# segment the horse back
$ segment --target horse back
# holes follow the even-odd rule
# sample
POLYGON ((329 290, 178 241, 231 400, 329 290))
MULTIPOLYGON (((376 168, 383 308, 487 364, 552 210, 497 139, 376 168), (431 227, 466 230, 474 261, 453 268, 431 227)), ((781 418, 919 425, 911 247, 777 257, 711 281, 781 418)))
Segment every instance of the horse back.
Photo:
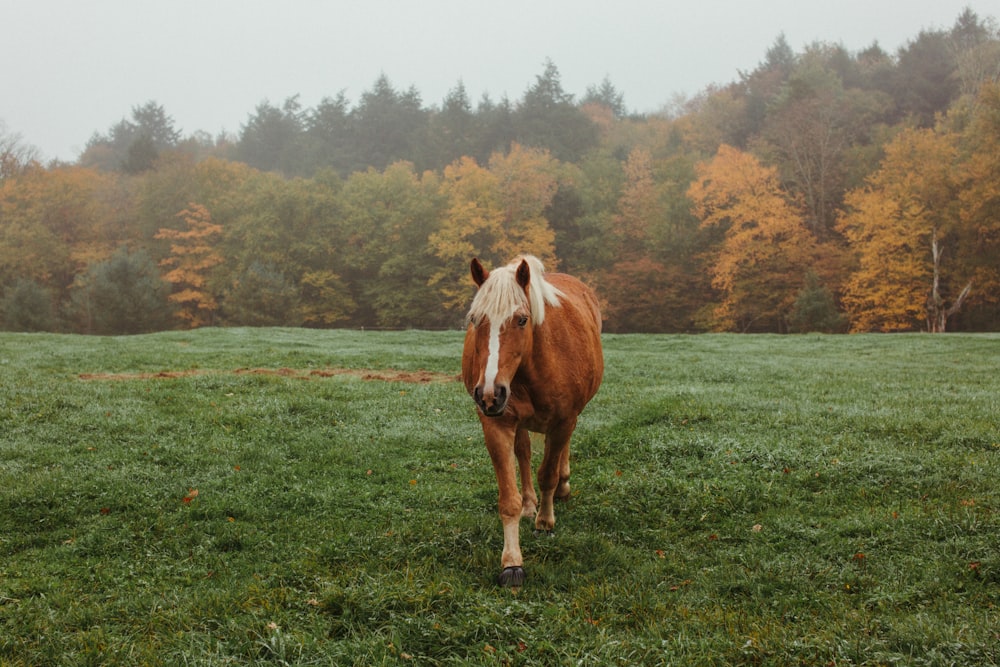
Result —
POLYGON ((555 273, 545 275, 546 280, 563 292, 559 306, 546 308, 545 322, 534 331, 533 370, 536 376, 534 381, 545 388, 545 393, 561 397, 559 412, 568 407, 573 414, 578 414, 597 392, 602 380, 604 366, 601 339, 602 320, 597 297, 591 289, 573 276, 555 273))

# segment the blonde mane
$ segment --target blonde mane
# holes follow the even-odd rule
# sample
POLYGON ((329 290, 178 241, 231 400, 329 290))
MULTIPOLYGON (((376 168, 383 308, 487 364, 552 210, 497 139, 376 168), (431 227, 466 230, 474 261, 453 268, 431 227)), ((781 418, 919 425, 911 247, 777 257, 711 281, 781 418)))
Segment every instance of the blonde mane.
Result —
POLYGON ((485 319, 492 322, 503 323, 519 310, 528 307, 533 325, 540 325, 544 321, 546 305, 556 307, 560 305, 559 297, 565 296, 560 290, 545 280, 543 263, 536 257, 531 255, 523 255, 506 266, 497 268, 490 272, 488 278, 480 287, 471 305, 466 321, 477 326, 485 319), (527 297, 517 281, 516 271, 522 260, 527 262, 530 272, 529 293, 527 297))

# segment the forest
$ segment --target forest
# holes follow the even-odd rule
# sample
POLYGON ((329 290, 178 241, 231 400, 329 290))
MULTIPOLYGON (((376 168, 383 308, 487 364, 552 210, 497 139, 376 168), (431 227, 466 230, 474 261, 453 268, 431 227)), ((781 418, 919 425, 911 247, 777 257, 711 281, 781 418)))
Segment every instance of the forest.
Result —
POLYGON ((264 326, 443 329, 460 327, 473 289, 467 267, 473 255, 494 266, 524 252, 539 255, 548 269, 575 273, 595 287, 603 302, 607 332, 797 332, 1000 331, 1000 32, 996 20, 966 9, 948 29, 925 30, 891 54, 876 44, 855 53, 832 43, 814 43, 795 52, 780 35, 754 69, 653 114, 631 113, 620 90, 607 77, 578 97, 564 91, 556 64, 548 60, 518 100, 470 99, 461 80, 439 104, 426 104, 416 89, 397 89, 385 74, 353 103, 340 92, 306 109, 295 98, 257 104, 235 134, 181 133, 164 107, 150 100, 90 139, 76 162, 42 164, 14 130, 0 125, 0 329, 120 334, 206 326, 264 326))

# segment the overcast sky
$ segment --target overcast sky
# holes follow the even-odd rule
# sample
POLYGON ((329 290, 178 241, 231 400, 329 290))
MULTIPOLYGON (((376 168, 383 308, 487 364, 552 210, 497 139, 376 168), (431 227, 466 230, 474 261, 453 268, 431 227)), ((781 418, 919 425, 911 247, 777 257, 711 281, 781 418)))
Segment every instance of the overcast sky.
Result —
POLYGON ((438 105, 460 79, 474 104, 487 92, 495 102, 505 95, 516 102, 551 58, 559 70, 564 90, 578 97, 607 77, 623 95, 630 111, 657 112, 677 94, 693 95, 711 84, 726 84, 756 66, 782 32, 795 52, 814 41, 840 43, 854 53, 876 41, 891 54, 924 29, 949 28, 967 5, 982 17, 1000 18, 1000 2, 990 0, 427 0, 0 0, 0 121, 48 159, 76 160, 94 131, 103 132, 150 99, 163 106, 184 136, 196 131, 236 133, 263 99, 278 105, 297 93, 304 108, 343 91, 353 106, 383 72, 400 91, 414 85, 426 106, 438 105))

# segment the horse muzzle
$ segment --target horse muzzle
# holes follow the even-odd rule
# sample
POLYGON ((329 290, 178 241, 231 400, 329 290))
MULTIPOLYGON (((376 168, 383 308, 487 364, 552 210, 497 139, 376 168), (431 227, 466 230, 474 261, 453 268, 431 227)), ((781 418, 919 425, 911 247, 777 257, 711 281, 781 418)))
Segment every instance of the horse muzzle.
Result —
POLYGON ((498 384, 490 391, 486 391, 482 385, 476 386, 473 393, 474 400, 482 413, 487 416, 492 417, 500 416, 506 408, 510 392, 508 386, 504 384, 498 384))

